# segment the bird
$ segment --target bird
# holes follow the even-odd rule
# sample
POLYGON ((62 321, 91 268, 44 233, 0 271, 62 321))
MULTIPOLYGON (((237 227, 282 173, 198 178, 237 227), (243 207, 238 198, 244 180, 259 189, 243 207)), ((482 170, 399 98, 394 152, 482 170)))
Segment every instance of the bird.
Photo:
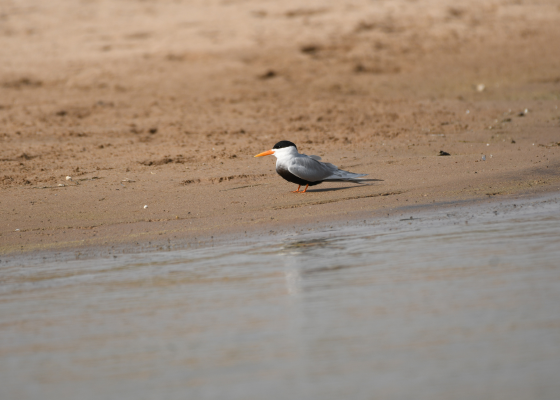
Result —
POLYGON ((286 140, 282 140, 274 145, 272 149, 255 155, 254 157, 260 157, 269 155, 273 155, 277 158, 276 165, 276 172, 287 181, 298 185, 298 188, 292 193, 306 193, 309 186, 313 186, 325 182, 345 181, 355 183, 362 183, 367 180, 362 178, 368 174, 358 174, 342 170, 333 164, 321 162, 321 157, 313 155, 309 156, 298 152, 296 145, 292 142, 286 140), (301 185, 306 185, 304 190, 300 192, 301 185))

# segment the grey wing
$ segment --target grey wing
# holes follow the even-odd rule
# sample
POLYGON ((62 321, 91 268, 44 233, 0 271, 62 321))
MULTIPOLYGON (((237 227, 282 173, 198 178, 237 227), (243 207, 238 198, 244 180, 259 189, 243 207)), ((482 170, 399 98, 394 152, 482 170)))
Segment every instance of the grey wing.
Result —
POLYGON ((289 172, 302 179, 312 182, 322 181, 333 174, 338 169, 333 165, 320 162, 309 157, 297 157, 292 160, 288 166, 289 172))

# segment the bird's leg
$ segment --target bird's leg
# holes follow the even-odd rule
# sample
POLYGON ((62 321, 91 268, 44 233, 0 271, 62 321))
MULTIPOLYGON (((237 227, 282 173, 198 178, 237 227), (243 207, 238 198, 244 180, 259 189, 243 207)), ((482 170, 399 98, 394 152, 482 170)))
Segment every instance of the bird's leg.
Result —
MULTIPOLYGON (((304 190, 304 191, 298 193, 306 193, 307 189, 309 185, 310 184, 307 184, 304 190)), ((299 191, 299 188, 298 189, 299 191)))
POLYGON ((300 190, 301 185, 298 185, 298 189, 296 191, 292 191, 292 193, 299 193, 299 188, 300 190))

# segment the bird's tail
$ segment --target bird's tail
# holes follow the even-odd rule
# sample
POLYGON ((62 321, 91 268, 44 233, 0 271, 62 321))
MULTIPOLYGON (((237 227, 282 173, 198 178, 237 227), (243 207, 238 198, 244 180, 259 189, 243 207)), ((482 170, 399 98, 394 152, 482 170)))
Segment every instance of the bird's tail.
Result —
POLYGON ((364 183, 362 182, 368 180, 361 177, 367 176, 367 174, 358 174, 338 169, 331 175, 322 181, 324 182, 347 181, 355 183, 364 183))

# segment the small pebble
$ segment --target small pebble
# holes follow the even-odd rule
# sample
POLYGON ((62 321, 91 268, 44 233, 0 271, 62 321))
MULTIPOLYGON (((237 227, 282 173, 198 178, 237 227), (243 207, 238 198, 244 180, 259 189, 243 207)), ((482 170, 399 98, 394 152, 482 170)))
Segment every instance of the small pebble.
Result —
POLYGON ((66 180, 69 181, 73 179, 69 176, 66 176, 66 180))
POLYGON ((476 90, 479 92, 483 92, 485 89, 485 85, 483 84, 479 84, 476 86, 476 90))
POLYGON ((146 205, 145 204, 143 208, 146 209, 149 207, 146 205))
POLYGON ((482 155, 481 159, 482 161, 486 161, 486 156, 484 155, 482 155))
POLYGON ((469 114, 470 112, 470 110, 466 110, 466 114, 469 114))
POLYGON ((20 229, 15 229, 15 231, 20 231, 20 229))
POLYGON ((58 184, 59 187, 63 187, 66 185, 62 184, 58 184))

